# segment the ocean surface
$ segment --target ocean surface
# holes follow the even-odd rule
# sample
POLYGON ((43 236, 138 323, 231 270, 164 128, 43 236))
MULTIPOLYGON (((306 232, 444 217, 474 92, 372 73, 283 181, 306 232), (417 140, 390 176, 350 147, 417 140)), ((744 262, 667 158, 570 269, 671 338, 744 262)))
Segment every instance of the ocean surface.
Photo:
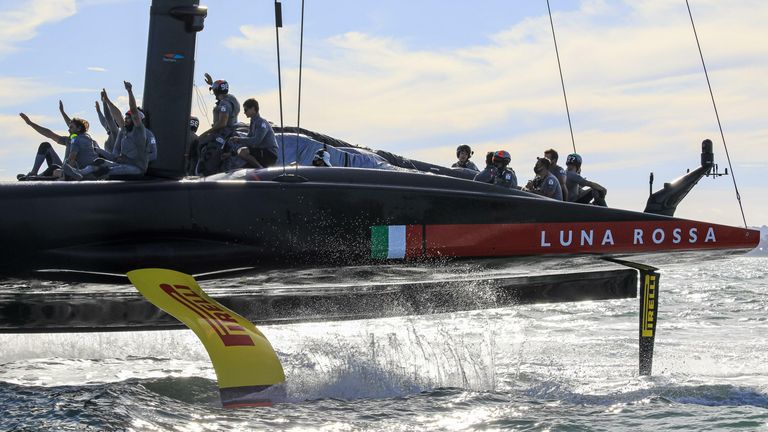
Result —
POLYGON ((0 335, 0 431, 207 431, 275 430, 306 431, 523 430, 544 431, 623 430, 768 430, 768 257, 739 257, 694 263, 668 263, 662 270, 653 377, 638 377, 638 303, 637 299, 525 306, 436 315, 340 322, 324 322, 260 327, 276 349, 286 371, 288 400, 271 408, 221 409, 214 372, 203 346, 190 330, 119 333, 0 335))

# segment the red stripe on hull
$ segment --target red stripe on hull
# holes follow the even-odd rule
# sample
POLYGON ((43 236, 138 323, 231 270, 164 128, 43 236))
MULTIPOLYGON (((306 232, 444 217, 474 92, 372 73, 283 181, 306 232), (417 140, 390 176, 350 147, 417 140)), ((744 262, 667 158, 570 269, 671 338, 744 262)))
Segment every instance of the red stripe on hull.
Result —
POLYGON ((406 245, 405 258, 411 258, 423 256, 423 225, 406 225, 406 245))
POLYGON ((507 224, 427 225, 426 230, 426 255, 430 257, 445 256, 470 257, 557 254, 569 254, 655 252, 673 250, 720 249, 745 249, 757 247, 760 237, 759 231, 686 220, 659 220, 654 221, 577 223, 507 224))

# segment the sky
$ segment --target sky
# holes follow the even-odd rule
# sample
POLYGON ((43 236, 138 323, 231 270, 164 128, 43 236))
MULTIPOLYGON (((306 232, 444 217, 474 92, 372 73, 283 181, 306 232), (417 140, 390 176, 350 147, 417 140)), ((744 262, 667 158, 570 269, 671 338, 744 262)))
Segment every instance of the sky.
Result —
MULTIPOLYGON (((533 177, 535 158, 551 147, 559 150, 561 161, 573 150, 545 0, 424 1, 305 0, 301 111, 301 126, 354 143, 446 166, 454 163, 456 146, 469 143, 480 166, 487 151, 506 149, 513 155, 511 164, 521 182, 533 177)), ((715 159, 722 172, 728 163, 684 0, 550 0, 577 150, 584 158, 583 175, 607 187, 609 206, 642 211, 647 200, 649 172, 655 175, 654 189, 698 166, 701 140, 709 138, 715 142, 715 159)), ((17 116, 23 111, 38 123, 62 134, 67 130, 57 111, 60 98, 69 114, 90 120, 94 137, 102 143, 107 136, 98 123, 93 104, 103 86, 122 109, 128 107, 122 80, 130 80, 140 96, 143 88, 150 0, 0 0, 0 128, 6 137, 0 148, 0 180, 10 181, 30 169, 40 137, 17 116)), ((768 197, 764 172, 768 166, 768 43, 768 2, 753 0, 689 0, 749 226, 768 224, 768 197)), ((209 0, 200 2, 210 8, 204 31, 198 35, 195 102, 191 111, 207 124, 215 100, 203 82, 203 72, 230 82, 231 92, 242 101, 252 96, 259 100, 263 117, 280 124, 273 0, 209 0)), ((739 226, 742 219, 731 176, 703 179, 679 207, 675 216, 739 226)), ((301 0, 284 0, 280 37, 284 125, 297 124, 301 0)))

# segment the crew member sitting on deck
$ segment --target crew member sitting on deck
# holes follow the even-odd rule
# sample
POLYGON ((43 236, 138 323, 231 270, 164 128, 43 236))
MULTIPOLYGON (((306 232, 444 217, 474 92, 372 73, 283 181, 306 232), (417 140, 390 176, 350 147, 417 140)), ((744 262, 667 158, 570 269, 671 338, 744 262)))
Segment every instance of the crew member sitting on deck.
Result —
POLYGON ((534 170, 536 177, 528 182, 524 190, 542 196, 560 201, 562 201, 562 190, 556 177, 550 172, 551 166, 550 160, 546 158, 537 158, 537 161, 534 167, 534 170))
MULTIPOLYGON (((91 164, 97 158, 94 149, 95 142, 87 133, 89 125, 86 120, 79 118, 71 118, 68 128, 69 135, 59 135, 46 128, 42 127, 31 121, 26 114, 20 112, 20 117, 31 127, 36 131, 54 142, 65 146, 64 161, 74 166, 85 166, 91 164)), ((43 142, 38 149, 32 170, 26 176, 20 174, 17 178, 21 180, 28 176, 37 176, 43 161, 47 162, 48 168, 41 174, 45 176, 63 177, 61 168, 64 164, 49 142, 43 142)))
POLYGON ((495 152, 491 151, 486 153, 486 164, 485 168, 474 177, 474 180, 489 183, 493 183, 493 179, 495 176, 496 170, 493 164, 493 156, 495 152))
POLYGON ((607 193, 607 189, 597 183, 589 181, 580 175, 581 171, 582 159, 580 155, 573 153, 568 156, 566 161, 567 173, 567 185, 569 201, 573 202, 589 204, 590 203, 601 206, 607 206, 605 199, 607 193))
POLYGON ((314 156, 312 161, 312 165, 318 167, 332 167, 330 160, 330 153, 324 148, 317 151, 314 156))
POLYGON ((470 146, 465 144, 457 147, 457 155, 458 161, 452 165, 452 168, 460 168, 467 169, 475 171, 479 171, 478 167, 474 163, 469 160, 473 154, 470 146))
POLYGON ((259 116, 259 104, 255 99, 249 98, 243 104, 243 111, 250 120, 248 135, 244 137, 235 136, 229 139, 236 150, 237 157, 245 161, 248 166, 255 168, 265 168, 273 165, 277 160, 278 146, 274 132, 269 122, 259 116))
POLYGON ((567 195, 566 180, 567 177, 565 169, 558 165, 557 163, 559 156, 557 151, 553 149, 549 149, 544 152, 544 157, 550 160, 551 164, 549 170, 557 179, 560 185, 563 197, 562 200, 564 201, 568 201, 567 195))
MULTIPOLYGON (((240 109, 240 104, 234 96, 229 94, 229 85, 227 81, 221 80, 213 81, 210 75, 206 73, 205 78, 206 83, 210 85, 210 89, 216 97, 216 104, 213 110, 213 124, 211 128, 200 134, 198 139, 200 148, 200 155, 210 154, 215 157, 217 156, 221 159, 225 159, 224 152, 227 139, 233 135, 238 121, 238 116, 240 109), (205 146, 215 145, 219 151, 212 153, 209 148, 206 152, 205 146)), ((206 171, 206 175, 211 173, 206 171)))
POLYGON ((64 166, 65 173, 77 179, 82 179, 85 175, 107 173, 111 175, 128 175, 143 176, 146 172, 149 162, 157 157, 157 144, 154 134, 144 126, 145 115, 137 106, 131 83, 126 81, 124 84, 129 96, 129 111, 125 113, 124 126, 119 132, 115 145, 115 151, 120 153, 113 160, 99 159, 98 163, 79 170, 64 166))
POLYGON ((492 165, 487 166, 484 170, 476 175, 474 180, 482 182, 489 183, 508 188, 518 188, 516 173, 511 169, 507 168, 511 160, 510 154, 504 150, 500 150, 493 153, 491 159, 492 165))

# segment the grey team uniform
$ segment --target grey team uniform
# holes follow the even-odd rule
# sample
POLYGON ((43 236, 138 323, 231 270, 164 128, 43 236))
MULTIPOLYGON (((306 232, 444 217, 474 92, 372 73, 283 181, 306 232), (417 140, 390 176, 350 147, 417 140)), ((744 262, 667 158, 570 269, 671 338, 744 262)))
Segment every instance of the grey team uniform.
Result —
POLYGON ((84 167, 92 164, 97 157, 95 150, 94 151, 95 144, 94 140, 86 133, 82 134, 73 134, 68 137, 61 137, 59 140, 59 144, 67 145, 66 147, 64 158, 64 163, 68 163, 70 155, 72 151, 76 152, 76 168, 84 168, 84 167))
POLYGON ((452 165, 452 168, 462 168, 471 170, 476 171, 480 171, 476 165, 472 162, 468 160, 467 161, 466 163, 462 165, 461 162, 457 162, 452 165))
POLYGON ((278 153, 278 146, 274 132, 269 122, 255 114, 250 120, 249 130, 248 135, 240 140, 237 144, 238 147, 247 147, 250 153, 265 166, 272 165, 276 161, 278 153), (262 159, 268 163, 266 164, 262 163, 262 159))
POLYGON ((115 145, 115 149, 114 159, 121 155, 130 161, 121 163, 110 160, 107 163, 110 175, 141 175, 145 174, 148 167, 148 163, 157 158, 157 143, 154 134, 143 126, 139 127, 135 126, 130 132, 124 128, 120 130, 115 145))
POLYGON ((517 188, 518 186, 516 175, 513 170, 507 169, 506 168, 500 172, 496 167, 489 166, 475 176, 474 180, 486 183, 490 183, 499 186, 509 188, 517 188))
POLYGON ((575 171, 566 171, 566 182, 568 193, 568 197, 570 202, 574 202, 578 199, 581 192, 582 186, 587 186, 588 184, 587 180, 585 179, 575 171))
POLYGON ((552 175, 554 175, 560 184, 561 188, 561 193, 563 188, 567 187, 567 174, 565 169, 560 166, 556 164, 552 164, 549 170, 552 175))
POLYGON ((547 172, 547 174, 536 183, 536 189, 537 193, 543 196, 553 199, 561 201, 563 200, 562 191, 560 184, 558 180, 551 172, 547 172))
POLYGON ((224 99, 217 102, 213 110, 213 124, 216 124, 222 114, 228 114, 229 116, 225 128, 220 131, 217 135, 227 137, 234 129, 238 122, 238 115, 240 111, 240 106, 238 101, 233 95, 227 94, 224 99))

